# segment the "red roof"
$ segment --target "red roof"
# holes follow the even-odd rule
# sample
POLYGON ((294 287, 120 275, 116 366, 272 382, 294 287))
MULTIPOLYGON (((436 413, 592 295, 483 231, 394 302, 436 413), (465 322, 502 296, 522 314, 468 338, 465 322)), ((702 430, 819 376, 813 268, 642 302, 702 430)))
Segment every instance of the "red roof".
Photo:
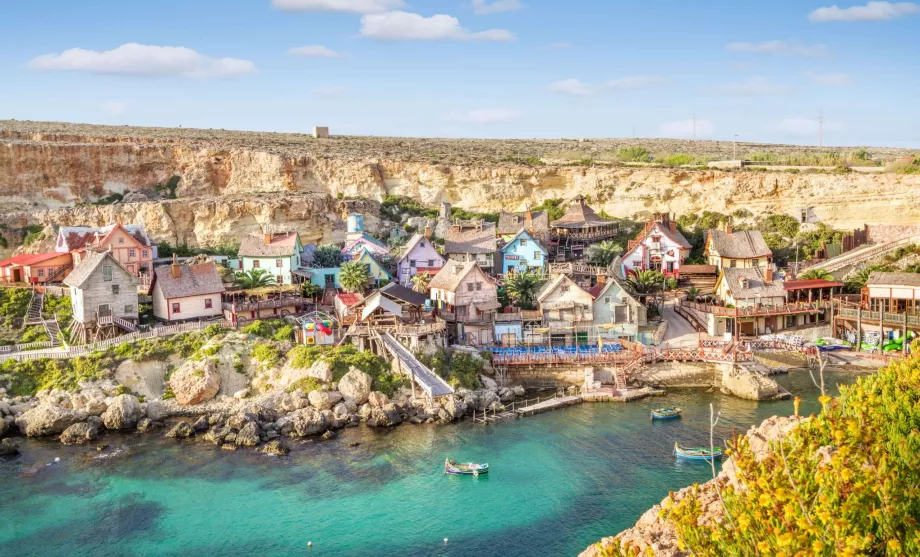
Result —
POLYGON ((441 269, 441 267, 416 267, 416 274, 425 274, 433 276, 437 274, 441 269))
POLYGON ((607 284, 604 283, 598 283, 587 290, 590 295, 595 299, 598 297, 607 284))
POLYGON ((8 266, 13 264, 23 266, 27 266, 34 265, 43 261, 55 258, 56 257, 65 256, 69 253, 53 252, 46 252, 48 253, 34 254, 21 254, 5 260, 0 261, 0 267, 8 266))
POLYGON ((346 307, 350 307, 360 303, 364 298, 358 294, 352 293, 341 293, 336 296, 346 307))
POLYGON ((785 281, 783 285, 785 290, 789 291, 792 290, 801 290, 819 288, 842 287, 845 285, 838 282, 823 280, 825 279, 809 279, 807 280, 793 280, 785 281))

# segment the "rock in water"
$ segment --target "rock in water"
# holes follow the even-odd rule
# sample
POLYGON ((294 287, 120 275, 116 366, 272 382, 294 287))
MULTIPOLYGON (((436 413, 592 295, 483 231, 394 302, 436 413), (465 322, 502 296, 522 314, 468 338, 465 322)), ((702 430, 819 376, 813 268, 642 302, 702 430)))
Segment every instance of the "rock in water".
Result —
POLYGON ((347 374, 346 373, 338 383, 338 388, 342 395, 353 398, 356 404, 362 404, 367 401, 370 393, 373 380, 371 376, 352 366, 347 374))
POLYGON ((381 408, 372 408, 369 416, 366 421, 366 425, 373 427, 388 427, 400 424, 402 422, 402 418, 398 410, 395 405, 391 403, 381 408))
POLYGON ((207 360, 203 362, 188 361, 171 375, 168 386, 173 390, 177 402, 182 405, 194 405, 211 400, 218 393, 221 383, 221 377, 212 361, 207 360))
POLYGON ((342 400, 342 396, 339 392, 315 390, 309 393, 308 398, 311 405, 317 409, 322 410, 331 410, 335 405, 337 403, 342 400))
POLYGON ((19 454, 19 449, 18 444, 12 439, 4 439, 0 441, 0 456, 14 456, 19 454))
POLYGON ((329 425, 325 415, 313 408, 305 408, 292 413, 289 417, 291 420, 291 435, 301 437, 318 434, 328 429, 329 425))
POLYGON ((196 432, 201 432, 206 431, 210 428, 209 419, 205 416, 201 416, 192 426, 196 432))
POLYGON ((110 404, 102 416, 103 423, 108 430, 117 430, 134 428, 143 414, 139 401, 135 396, 128 394, 123 394, 115 397, 110 404))
POLYGON ((0 415, 0 438, 4 437, 8 432, 10 428, 9 423, 4 419, 0 415))
POLYGON ((205 439, 214 443, 215 444, 219 444, 223 443, 226 437, 232 433, 232 430, 228 427, 222 426, 212 428, 206 435, 205 439))
POLYGON ((386 405, 390 401, 386 394, 379 392, 375 391, 368 394, 368 402, 372 407, 381 408, 386 405))
POLYGON ((139 420, 137 426, 137 430, 141 432, 146 432, 151 430, 158 426, 158 423, 153 421, 148 418, 144 418, 139 420))
POLYGON ((45 404, 41 404, 28 410, 16 418, 15 422, 22 433, 30 437, 46 435, 53 435, 62 433, 65 429, 74 424, 86 420, 85 412, 71 410, 45 404))
POLYGON ((195 434, 195 430, 186 422, 178 422, 166 435, 167 437, 180 439, 181 438, 187 438, 192 436, 195 434))
POLYGON ((253 422, 248 422, 240 429, 235 441, 238 446, 254 446, 258 445, 260 441, 259 434, 259 428, 257 424, 253 422))
POLYGON ((97 439, 98 432, 95 427, 85 422, 80 422, 70 426, 61 434, 60 439, 62 443, 67 445, 80 444, 97 439))
POLYGON ((282 441, 276 440, 268 442, 258 450, 264 454, 280 456, 286 455, 291 451, 282 441))

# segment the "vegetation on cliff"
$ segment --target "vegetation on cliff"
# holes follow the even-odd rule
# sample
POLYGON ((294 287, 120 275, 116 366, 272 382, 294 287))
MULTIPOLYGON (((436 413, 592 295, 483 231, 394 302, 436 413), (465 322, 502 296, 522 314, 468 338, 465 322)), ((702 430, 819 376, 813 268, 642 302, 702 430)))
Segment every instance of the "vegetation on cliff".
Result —
MULTIPOLYGON (((893 363, 876 375, 860 379, 854 386, 842 387, 839 398, 821 397, 824 410, 773 444, 773 451, 758 461, 747 438, 736 439, 731 450, 737 483, 722 479, 717 482, 723 502, 721 516, 715 521, 699 520, 705 513, 695 485, 692 495, 663 510, 661 515, 676 526, 679 547, 694 556, 790 556, 920 555, 920 459, 920 355, 907 360, 893 363)), ((615 543, 602 551, 607 555, 629 555, 615 543)))

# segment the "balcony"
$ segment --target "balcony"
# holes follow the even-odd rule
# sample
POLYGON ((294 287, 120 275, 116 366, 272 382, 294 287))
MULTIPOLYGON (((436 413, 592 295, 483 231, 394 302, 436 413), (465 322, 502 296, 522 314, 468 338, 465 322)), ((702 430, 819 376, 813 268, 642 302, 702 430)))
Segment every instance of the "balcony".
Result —
POLYGON ((615 237, 617 233, 617 227, 613 226, 598 230, 585 230, 573 229, 553 228, 551 232, 551 238, 554 240, 564 239, 577 240, 586 240, 599 241, 615 237))
POLYGON ((920 314, 902 313, 894 313, 886 312, 883 314, 878 311, 874 311, 844 308, 840 308, 837 313, 837 316, 845 319, 860 320, 865 324, 877 324, 881 322, 886 326, 893 328, 899 328, 905 325, 913 327, 920 327, 920 314))
POLYGON ((459 315, 455 312, 443 311, 439 311, 439 317, 445 321, 450 322, 468 324, 487 324, 493 322, 497 314, 493 312, 487 312, 476 315, 459 315))
POLYGON ((258 311, 268 309, 299 307, 312 303, 312 299, 300 297, 287 297, 278 299, 250 302, 222 302, 222 310, 234 313, 249 311, 258 311))
POLYGON ((827 302, 787 304, 778 306, 755 306, 730 308, 722 306, 707 304, 701 304, 684 300, 679 304, 683 307, 701 312, 728 318, 743 317, 751 317, 785 315, 790 315, 808 313, 822 313, 827 307, 827 302))

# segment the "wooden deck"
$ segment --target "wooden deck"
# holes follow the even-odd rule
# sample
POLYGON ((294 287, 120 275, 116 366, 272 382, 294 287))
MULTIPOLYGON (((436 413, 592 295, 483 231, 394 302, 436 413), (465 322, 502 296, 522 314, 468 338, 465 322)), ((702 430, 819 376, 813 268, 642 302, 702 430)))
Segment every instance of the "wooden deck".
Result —
POLYGON ((553 398, 517 409, 516 412, 522 416, 528 416, 565 407, 583 402, 582 396, 567 396, 553 398))

